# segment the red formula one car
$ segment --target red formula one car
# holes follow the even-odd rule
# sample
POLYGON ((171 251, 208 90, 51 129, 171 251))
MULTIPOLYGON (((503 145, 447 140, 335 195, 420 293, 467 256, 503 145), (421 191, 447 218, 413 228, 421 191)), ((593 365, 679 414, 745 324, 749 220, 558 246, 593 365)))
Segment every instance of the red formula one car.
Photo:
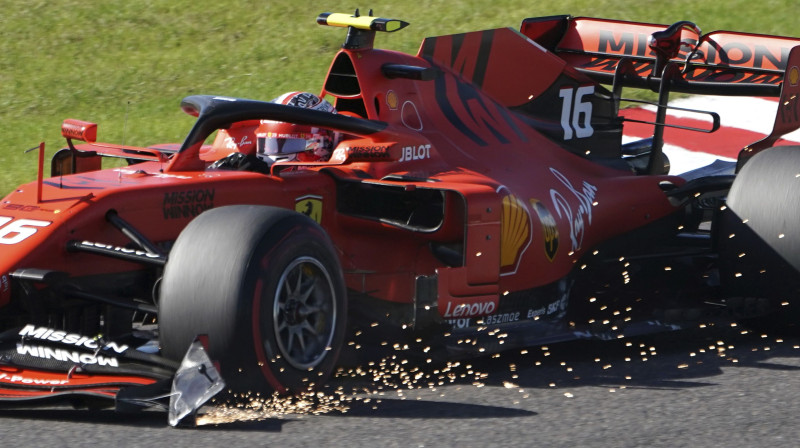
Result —
MULTIPOLYGON (((481 355, 514 347, 580 338, 617 338, 719 317, 788 325, 798 311, 800 147, 773 146, 781 136, 800 127, 800 39, 729 32, 702 33, 692 22, 680 22, 670 26, 562 16, 525 19, 519 31, 504 28, 424 39, 417 56, 372 48, 377 32, 402 29, 405 21, 327 13, 318 17, 319 24, 348 27, 346 40, 330 66, 319 96, 330 99, 338 112, 237 98, 190 95, 180 106, 198 119, 183 143, 143 148, 96 143, 97 124, 66 119, 62 129, 69 145, 53 157, 50 177, 41 176, 10 193, 0 204, 0 326, 0 399, 14 402, 69 398, 108 400, 120 410, 161 403, 169 407, 173 425, 222 389, 297 392, 324 382, 334 369, 346 332, 357 327, 423 338, 442 357, 481 355), (662 150, 668 98, 671 92, 780 97, 773 133, 741 150, 738 162, 720 162, 675 177, 662 150), (328 160, 277 161, 259 169, 221 169, 219 161, 267 150, 272 137, 290 137, 268 127, 288 124, 335 132, 335 144, 328 160), (623 118, 618 110, 624 87, 658 92, 653 137, 622 145, 623 118), (127 160, 128 166, 101 168, 106 157, 127 160)), ((714 111, 693 111, 706 117, 708 133, 720 126, 714 111)))

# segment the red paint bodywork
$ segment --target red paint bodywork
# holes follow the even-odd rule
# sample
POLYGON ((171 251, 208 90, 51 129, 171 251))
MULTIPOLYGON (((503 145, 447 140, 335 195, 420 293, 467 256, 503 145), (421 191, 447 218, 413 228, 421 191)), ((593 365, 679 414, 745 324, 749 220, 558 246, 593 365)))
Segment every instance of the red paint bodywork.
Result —
MULTIPOLYGON (((97 125, 75 120, 65 122, 64 137, 87 141, 71 147, 74 153, 96 153, 136 160, 131 166, 98 170, 93 156, 75 162, 75 172, 20 186, 0 202, 0 308, 24 296, 10 273, 27 268, 63 272, 76 279, 148 269, 134 262, 68 250, 68 241, 86 241, 124 252, 130 240, 105 219, 111 210, 160 247, 168 248, 192 218, 208 208, 237 204, 259 204, 301 210, 301 205, 319 204, 317 219, 334 241, 350 292, 362 294, 375 301, 405 306, 417 303, 419 278, 436 278, 434 305, 442 318, 469 318, 488 315, 499 309, 506 295, 550 285, 567 276, 601 244, 685 211, 664 193, 686 183, 680 176, 635 173, 621 157, 622 122, 610 94, 597 80, 612 73, 622 57, 629 58, 644 87, 656 58, 647 48, 647 37, 665 26, 563 17, 524 20, 520 32, 506 28, 425 39, 416 56, 364 46, 339 50, 332 63, 320 93, 335 102, 340 115, 369 121, 375 130, 358 135, 346 132, 328 162, 274 164, 271 174, 207 169, 210 164, 233 151, 252 152, 259 121, 253 118, 226 125, 209 146, 204 138, 178 145, 137 148, 95 143, 97 125), (412 203, 429 192, 438 196, 433 224, 413 225, 414 214, 426 212, 424 201, 417 201, 403 221, 380 207, 383 198, 412 203), (431 248, 438 245, 453 248, 460 260, 448 263, 431 248)), ((698 48, 706 59, 686 79, 702 82, 711 80, 779 86, 788 59, 783 50, 799 43, 796 39, 721 32, 708 34, 698 48), (725 48, 741 51, 720 56, 725 48)), ((696 44, 698 36, 684 29, 679 39, 696 44)), ((213 98, 221 104, 245 104, 245 99, 213 98)), ((197 116, 200 112, 184 104, 184 110, 197 116)), ((682 62, 688 53, 684 51, 673 62, 682 62)))
MULTIPOLYGON (((646 53, 637 42, 663 26, 590 19, 572 19, 557 48, 583 50, 582 55, 556 54, 523 36, 545 40, 550 23, 523 22, 521 34, 507 28, 425 39, 417 56, 370 48, 339 51, 322 92, 338 102, 358 102, 367 119, 386 122, 386 129, 361 140, 343 140, 329 163, 271 176, 243 172, 205 171, 205 165, 230 151, 219 136, 214 146, 188 148, 170 158, 155 150, 139 148, 163 159, 124 168, 81 173, 45 180, 40 203, 33 184, 24 185, 7 196, 0 206, 0 215, 18 219, 33 219, 51 223, 17 244, 2 246, 2 273, 29 266, 68 272, 78 276, 132 269, 131 263, 113 262, 87 254, 70 254, 63 247, 67 240, 99 241, 112 245, 125 245, 125 239, 103 221, 102 216, 112 208, 154 242, 170 242, 199 210, 230 204, 268 204, 292 209, 296 199, 308 195, 318 196, 323 203, 321 223, 337 244, 350 288, 390 302, 412 303, 415 276, 439 274, 441 299, 463 302, 497 300, 499 293, 538 287, 562 278, 593 246, 674 213, 659 183, 683 184, 681 178, 666 176, 639 176, 600 164, 567 150, 509 110, 537 98, 553 86, 587 85, 593 82, 573 66, 586 66, 593 51, 646 53), (443 190, 449 206, 443 227, 423 235, 371 220, 337 214, 334 179, 317 173, 333 167, 339 179, 396 186, 398 182, 381 180, 390 175, 404 175, 425 181, 404 181, 404 187, 443 190), (464 242, 464 267, 445 267, 425 247, 431 240, 464 242), (385 77, 380 70, 386 63, 436 69, 441 75, 430 81, 385 77), (385 146, 391 161, 341 161, 347 147, 385 146), (345 94, 335 91, 336 64, 348 61, 358 81, 358 92, 345 94), (536 202, 555 219, 555 229, 543 224, 532 203, 536 202), (554 253, 546 254, 547 231, 558 239, 554 253), (526 235, 512 237, 503 225, 518 225, 526 235), (509 222, 511 209, 516 209, 516 223, 509 222), (590 197, 579 197, 585 187, 593 193, 590 197), (612 43, 600 43, 605 32, 612 43), (623 37, 632 36, 629 48, 623 37)), ((714 35, 720 43, 734 38, 761 47, 798 43, 794 40, 731 33, 714 35)), ((255 131, 252 121, 225 131, 235 140, 255 131)), ((86 122, 70 121, 82 125, 94 139, 97 128, 86 122)), ((10 290, 0 290, 0 304, 9 302, 10 290)), ((97 144, 85 144, 77 149, 98 150, 97 144)), ((123 149, 106 145, 106 153, 123 149)), ((587 138, 586 153, 594 148, 587 138)))

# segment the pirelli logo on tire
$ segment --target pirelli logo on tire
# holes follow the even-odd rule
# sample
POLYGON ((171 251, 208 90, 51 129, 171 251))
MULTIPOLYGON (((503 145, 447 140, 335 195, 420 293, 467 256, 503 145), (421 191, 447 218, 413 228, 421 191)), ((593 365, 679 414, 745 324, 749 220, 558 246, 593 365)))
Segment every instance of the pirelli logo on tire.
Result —
POLYGON ((295 207, 295 211, 304 214, 308 216, 319 224, 321 224, 322 212, 322 197, 314 195, 308 195, 296 198, 295 207))

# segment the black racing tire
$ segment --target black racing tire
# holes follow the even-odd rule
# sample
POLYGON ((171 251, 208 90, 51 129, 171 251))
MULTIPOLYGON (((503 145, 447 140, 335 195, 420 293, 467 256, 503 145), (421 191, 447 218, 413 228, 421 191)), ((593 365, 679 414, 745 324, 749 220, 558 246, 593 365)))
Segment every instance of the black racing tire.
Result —
POLYGON ((771 148, 758 154, 747 162, 737 176, 728 195, 727 206, 744 221, 771 248, 779 253, 791 266, 800 272, 800 146, 781 146, 771 148))
POLYGON ((721 282, 730 307, 742 323, 759 330, 796 331, 800 322, 800 234, 800 146, 778 146, 758 153, 745 164, 735 179, 727 198, 726 209, 719 218, 717 228, 720 257, 720 272, 721 282))
POLYGON ((179 361, 197 335, 207 335, 210 359, 219 362, 221 373, 230 391, 235 393, 256 392, 302 393, 324 383, 335 367, 343 342, 347 312, 346 291, 340 264, 331 240, 320 226, 305 215, 274 207, 244 205, 220 207, 202 213, 183 230, 170 252, 161 284, 159 311, 159 335, 162 355, 179 361))

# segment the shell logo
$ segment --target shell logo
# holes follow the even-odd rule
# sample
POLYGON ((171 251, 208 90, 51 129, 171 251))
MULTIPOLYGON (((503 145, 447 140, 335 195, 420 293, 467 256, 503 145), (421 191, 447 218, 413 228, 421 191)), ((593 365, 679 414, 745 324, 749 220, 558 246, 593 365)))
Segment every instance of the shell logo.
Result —
POLYGON ((527 208, 523 202, 518 199, 515 195, 509 195, 503 198, 502 205, 500 255, 500 259, 501 271, 515 271, 522 254, 530 243, 531 235, 530 227, 531 219, 527 208))
POLYGON ((799 80, 800 80, 800 71, 797 66, 794 66, 790 68, 790 69, 789 77, 790 85, 795 86, 797 85, 799 80))

